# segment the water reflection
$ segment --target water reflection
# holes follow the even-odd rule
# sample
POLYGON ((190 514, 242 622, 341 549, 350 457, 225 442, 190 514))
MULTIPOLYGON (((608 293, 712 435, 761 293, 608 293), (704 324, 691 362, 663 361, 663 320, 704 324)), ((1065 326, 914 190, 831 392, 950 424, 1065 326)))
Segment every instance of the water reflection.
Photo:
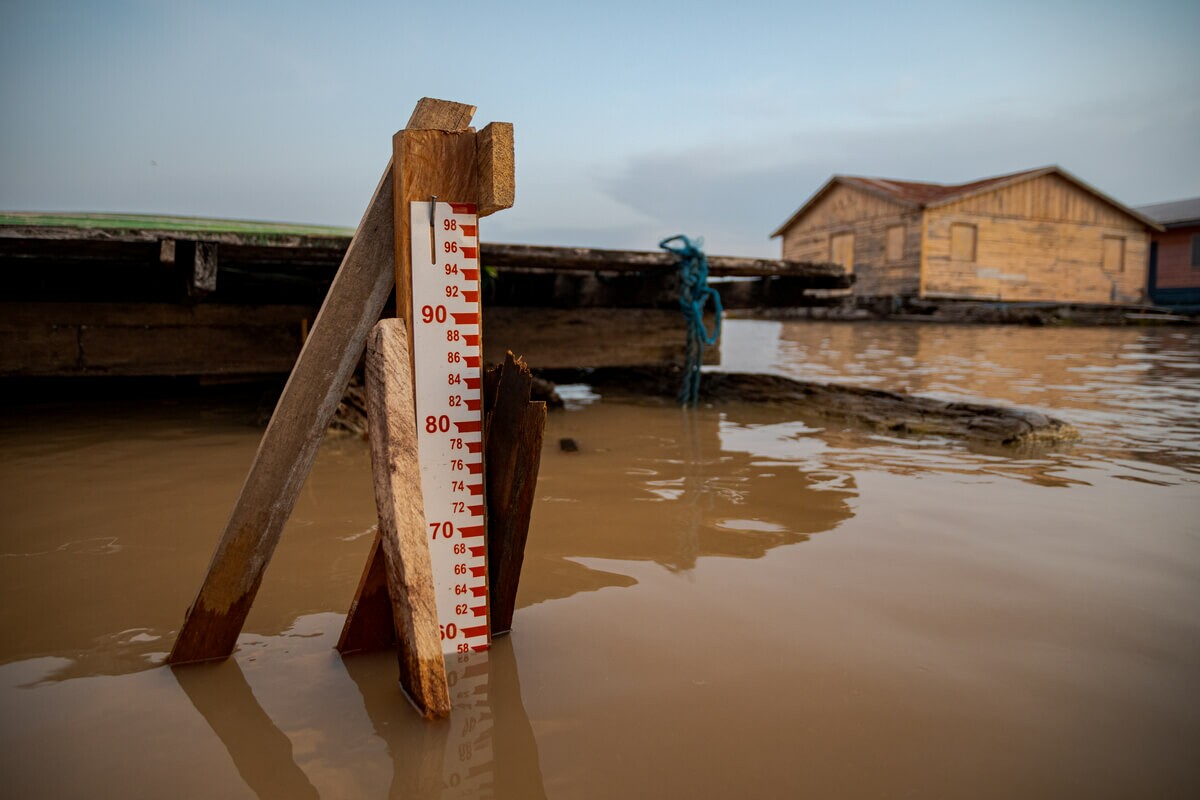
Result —
MULTIPOLYGON (((1133 460, 1200 473, 1200 428, 1196 427, 1194 410, 1200 401, 1200 331, 1089 327, 1052 330, 1014 326, 968 326, 879 323, 762 322, 735 320, 727 327, 722 369, 773 372, 803 379, 834 381, 929 395, 946 399, 967 399, 1023 405, 1068 420, 1084 434, 1081 444, 1038 451, 1042 454, 1062 453, 1079 459, 1133 460)), ((988 453, 963 442, 951 448, 988 453)), ((995 451, 996 455, 1012 456, 1012 450, 995 451)))
POLYGON ((236 660, 231 659, 217 663, 189 665, 171 668, 180 686, 227 750, 243 780, 261 800, 297 798, 317 798, 320 794, 294 760, 291 740, 279 729, 255 699, 252 691, 236 660))
MULTIPOLYGON (((1017 451, 933 438, 899 438, 747 404, 699 411, 580 398, 574 411, 550 416, 547 442, 570 435, 582 449, 573 455, 546 447, 514 637, 497 641, 486 668, 492 737, 460 716, 441 726, 420 721, 398 689, 394 654, 339 658, 332 647, 367 554, 375 511, 365 444, 327 441, 266 577, 234 661, 185 674, 153 668, 190 602, 261 434, 189 400, 145 413, 135 397, 107 407, 77 400, 49 412, 31 403, 0 423, 0 664, 1 770, 13 795, 83 796, 98 787, 117 795, 168 796, 180 786, 203 796, 435 796, 464 786, 491 746, 491 792, 499 796, 693 796, 878 796, 920 784, 936 796, 1176 796, 1194 782, 1198 674, 1196 484, 1200 466, 1200 343, 1195 332, 980 329, 753 323, 744 352, 773 371, 855 381, 1034 405, 1083 428, 1085 441, 1071 447, 1017 451), (864 753, 883 769, 847 771, 864 753), (938 771, 927 770, 930 752, 943 754, 938 771), (521 644, 522 688, 512 645, 521 644)), ((488 792, 485 768, 473 789, 488 792)))
POLYGON ((169 668, 188 699, 226 750, 243 782, 262 799, 333 796, 374 796, 460 799, 490 796, 534 799, 545 796, 536 740, 524 705, 512 637, 499 638, 489 652, 446 657, 453 709, 449 720, 427 721, 418 715, 398 685, 394 650, 382 650, 340 658, 328 648, 339 623, 337 615, 323 614, 298 620, 290 643, 283 638, 244 637, 238 658, 217 663, 178 666, 169 668))
POLYGON ((550 417, 547 441, 569 436, 579 444, 580 452, 564 453, 550 448, 543 454, 542 471, 518 603, 522 606, 607 587, 631 585, 632 577, 583 565, 578 559, 652 561, 673 572, 692 571, 701 557, 760 558, 773 548, 805 541, 813 534, 831 530, 852 516, 851 500, 856 496, 855 477, 811 457, 824 448, 817 429, 799 425, 771 428, 771 411, 749 406, 725 411, 698 409, 683 414, 674 407, 642 406, 633 414, 626 405, 599 403, 580 411, 550 417))
POLYGON ((344 658, 347 672, 357 686, 375 734, 385 742, 394 767, 388 797, 466 798, 488 796, 531 798, 545 797, 536 742, 521 696, 520 682, 511 636, 496 640, 489 652, 447 656, 447 672, 453 706, 450 720, 431 722, 421 720, 402 693, 395 678, 395 654, 390 651, 356 654, 344 658))

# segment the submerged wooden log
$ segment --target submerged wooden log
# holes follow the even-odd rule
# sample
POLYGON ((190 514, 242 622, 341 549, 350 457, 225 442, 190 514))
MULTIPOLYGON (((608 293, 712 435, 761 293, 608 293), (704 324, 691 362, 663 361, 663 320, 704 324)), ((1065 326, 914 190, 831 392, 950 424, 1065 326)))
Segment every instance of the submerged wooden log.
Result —
MULTIPOLYGON (((705 403, 774 403, 831 419, 843 420, 890 433, 951 436, 1004 445, 1062 442, 1079 438, 1078 430, 1066 422, 1031 410, 971 402, 954 402, 861 387, 803 381, 768 374, 705 372, 701 381, 700 400, 705 403)), ((553 381, 587 383, 603 393, 674 397, 682 380, 678 369, 662 368, 608 369, 591 370, 549 370, 543 375, 553 381)))

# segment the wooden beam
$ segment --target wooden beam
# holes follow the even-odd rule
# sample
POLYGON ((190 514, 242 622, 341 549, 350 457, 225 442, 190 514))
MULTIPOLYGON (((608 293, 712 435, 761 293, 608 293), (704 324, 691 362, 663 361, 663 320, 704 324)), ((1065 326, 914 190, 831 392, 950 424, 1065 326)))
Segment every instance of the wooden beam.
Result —
MULTIPOLYGON (((671 269, 678 268, 675 256, 664 251, 639 251, 486 243, 481 246, 481 263, 487 267, 534 268, 569 271, 597 271, 620 272, 671 269)), ((709 255, 707 259, 710 277, 748 277, 774 275, 808 278, 813 281, 813 288, 844 288, 851 285, 852 279, 839 264, 819 263, 709 255)))
POLYGON ((476 110, 475 106, 446 100, 424 97, 418 101, 406 127, 408 129, 436 129, 448 131, 467 130, 476 110))
POLYGON ((512 123, 492 122, 479 131, 476 137, 476 168, 479 184, 477 211, 479 217, 487 216, 500 210, 512 207, 515 199, 514 134, 512 123))
MULTIPOLYGON (((500 363, 508 349, 520 355, 535 369, 581 367, 682 365, 685 353, 686 330, 679 310, 634 308, 594 308, 572 309, 503 307, 484 306, 484 363, 500 363)), ((719 344, 705 348, 705 363, 719 363, 719 344)))
POLYGON ((545 402, 530 403, 532 376, 527 365, 509 351, 501 368, 486 430, 485 455, 487 489, 488 525, 487 533, 490 621, 492 634, 497 635, 511 630, 516 598, 538 475, 546 414, 545 402))
POLYGON ((428 719, 449 716, 451 706, 439 631, 434 584, 422 496, 411 357, 405 322, 399 319, 381 320, 373 329, 367 343, 366 378, 373 477, 379 521, 378 532, 399 657, 401 684, 416 706, 428 719))
POLYGON ((194 242, 192 249, 192 261, 190 265, 190 280, 188 289, 189 295, 201 297, 216 290, 217 286, 218 252, 219 243, 211 242, 194 242))
POLYGON ((288 374, 301 350, 300 321, 315 316, 315 307, 298 305, 257 305, 133 303, 0 303, 0 376, 84 376, 288 374))
POLYGON ((409 202, 428 201, 435 196, 444 201, 473 202, 477 199, 478 185, 475 172, 475 135, 474 131, 416 130, 407 129, 397 132, 393 138, 394 254, 397 316, 407 321, 409 341, 412 341, 411 277, 411 238, 409 202))
POLYGON ((378 318, 390 294, 393 280, 391 229, 392 206, 389 169, 380 181, 275 409, 197 597, 190 607, 167 661, 174 663, 224 658, 232 652, 266 568, 313 461, 325 431, 362 352, 369 329, 378 318))

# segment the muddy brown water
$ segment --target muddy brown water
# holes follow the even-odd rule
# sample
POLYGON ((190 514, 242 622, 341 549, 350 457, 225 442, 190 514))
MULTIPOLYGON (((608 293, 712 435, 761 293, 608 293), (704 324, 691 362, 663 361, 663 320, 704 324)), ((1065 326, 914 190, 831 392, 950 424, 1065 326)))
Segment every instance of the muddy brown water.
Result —
POLYGON ((374 516, 367 446, 354 438, 327 438, 275 556, 233 660, 174 670, 159 665, 196 589, 260 436, 255 390, 171 387, 113 394, 72 383, 35 398, 5 397, 0 422, 0 781, 10 797, 795 797, 1194 797, 1200 794, 1200 338, 1196 330, 1048 329, 733 321, 727 327, 723 366, 1036 407, 1072 421, 1085 437, 1077 444, 1014 452, 943 439, 899 438, 750 405, 686 412, 661 404, 619 405, 572 386, 568 410, 551 415, 514 630, 482 660, 452 665, 454 680, 486 700, 493 733, 483 742, 460 711, 447 723, 423 723, 401 697, 388 653, 342 658, 332 649, 369 547, 374 516), (577 440, 579 453, 558 450, 563 436, 577 440))

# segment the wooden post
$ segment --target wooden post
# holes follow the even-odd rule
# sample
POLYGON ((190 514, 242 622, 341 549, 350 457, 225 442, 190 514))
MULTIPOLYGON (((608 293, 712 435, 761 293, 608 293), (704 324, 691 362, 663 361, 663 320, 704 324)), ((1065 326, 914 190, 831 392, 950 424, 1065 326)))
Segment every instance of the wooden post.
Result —
MULTIPOLYGON (((426 718, 445 717, 452 711, 441 645, 434 586, 422 497, 411 354, 403 319, 382 320, 372 331, 367 344, 366 378, 373 474, 379 522, 378 533, 389 602, 399 653, 400 683, 426 718)), ((375 568, 368 566, 368 579, 375 568)))
MULTIPOLYGON (((378 319, 394 282, 392 168, 389 164, 362 219, 276 407, 195 601, 191 604, 167 662, 174 663, 226 658, 233 650, 264 573, 314 459, 329 422, 363 350, 368 332, 378 319)), ((418 103, 409 122, 409 128, 465 128, 475 109, 470 106, 425 98, 418 103)))
MULTIPOLYGON (((406 319, 406 331, 412 333, 411 287, 411 233, 408 206, 411 201, 426 201, 435 195, 444 200, 475 200, 480 217, 511 205, 514 197, 512 126, 507 123, 492 123, 476 134, 405 130, 396 134, 393 141, 397 283, 397 314, 406 319)), ((502 567, 489 566, 489 586, 497 575, 504 589, 500 606, 505 631, 509 629, 535 485, 545 413, 544 404, 529 404, 529 372, 523 365, 510 367, 505 409, 499 426, 512 429, 496 437, 499 472, 507 475, 514 467, 513 458, 520 462, 519 475, 501 479, 498 506, 490 493, 493 468, 485 452, 487 525, 502 532, 488 537, 489 548, 495 547, 502 567), (521 369, 525 378, 523 400, 521 396, 521 369), (503 452, 505 447, 517 447, 515 452, 503 452)), ((382 602, 383 549, 374 545, 339 640, 338 650, 345 653, 389 644, 397 624, 390 616, 395 604, 382 602)), ((488 602, 496 602, 494 590, 488 602)))
POLYGON ((485 453, 489 522, 487 534, 491 628, 493 636, 510 631, 534 498, 546 417, 545 402, 530 402, 532 376, 527 365, 508 351, 505 362, 499 369, 496 391, 486 430, 485 453))

